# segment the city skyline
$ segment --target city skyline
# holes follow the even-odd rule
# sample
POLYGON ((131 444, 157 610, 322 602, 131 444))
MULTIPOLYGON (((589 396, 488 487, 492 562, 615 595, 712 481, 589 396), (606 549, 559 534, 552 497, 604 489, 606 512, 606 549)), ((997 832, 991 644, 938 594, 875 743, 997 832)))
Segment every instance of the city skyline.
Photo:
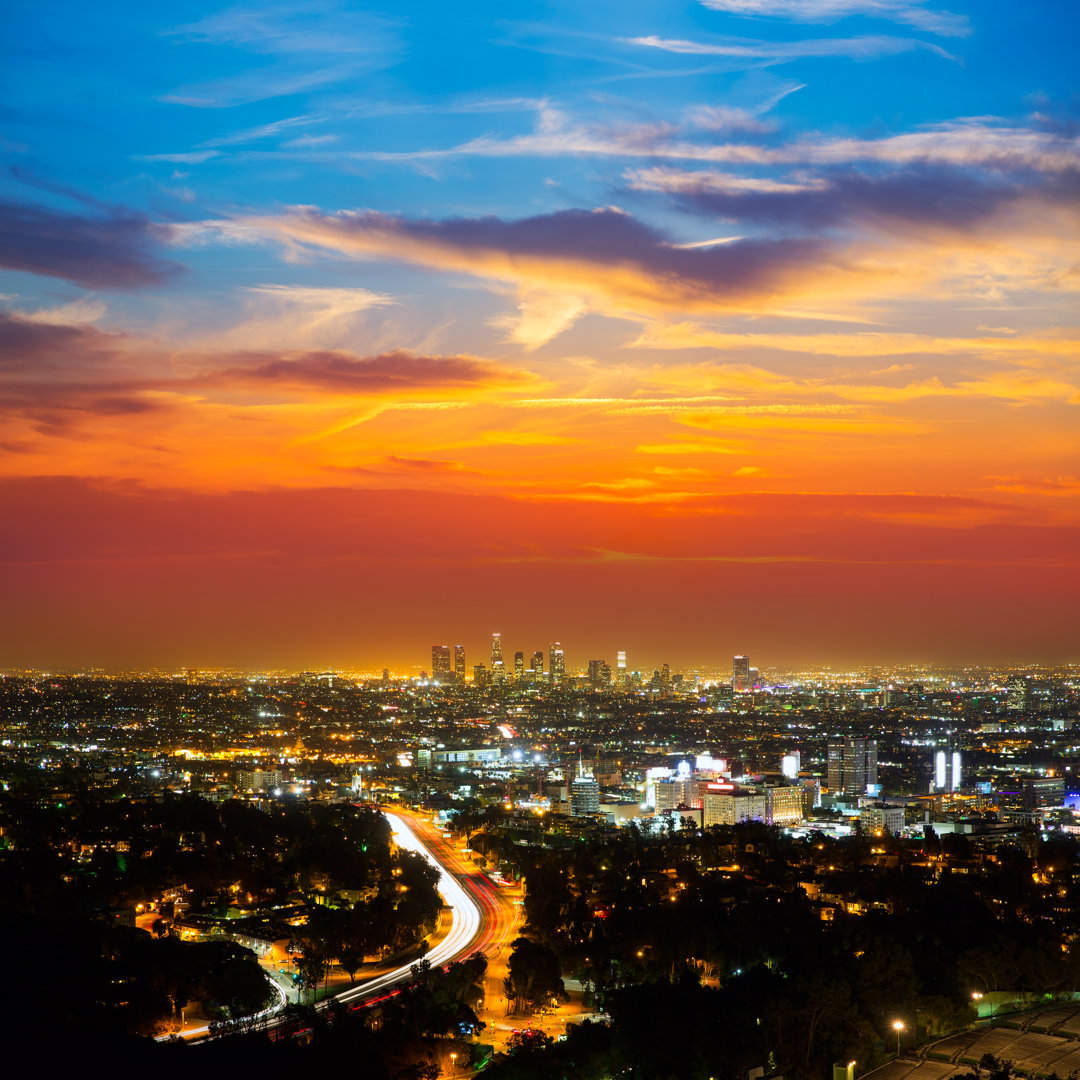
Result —
POLYGON ((1020 5, 941 0, 709 0, 627 5, 414 5, 400 12, 337 2, 223 4, 44 6, 17 0, 7 17, 0 218, 0 656, 4 667, 408 667, 433 642, 478 639, 492 625, 526 654, 563 638, 573 657, 703 666, 737 650, 787 666, 882 663, 1060 663, 1077 659, 1080 594, 1080 325, 1076 319, 1079 149, 1075 71, 1080 9, 1046 0, 1020 5))

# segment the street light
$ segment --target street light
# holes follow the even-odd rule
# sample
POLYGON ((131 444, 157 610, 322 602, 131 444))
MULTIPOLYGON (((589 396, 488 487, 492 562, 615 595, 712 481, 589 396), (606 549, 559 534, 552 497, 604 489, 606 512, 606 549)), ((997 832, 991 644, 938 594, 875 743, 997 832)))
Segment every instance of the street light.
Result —
POLYGON ((456 1077, 456 1063, 457 1053, 452 1051, 450 1055, 452 1067, 451 1078, 456 1077))
POLYGON ((904 1022, 897 1020, 893 1022, 892 1026, 896 1032, 897 1042, 897 1050, 896 1052, 898 1058, 900 1054, 900 1043, 901 1033, 905 1028, 904 1022))

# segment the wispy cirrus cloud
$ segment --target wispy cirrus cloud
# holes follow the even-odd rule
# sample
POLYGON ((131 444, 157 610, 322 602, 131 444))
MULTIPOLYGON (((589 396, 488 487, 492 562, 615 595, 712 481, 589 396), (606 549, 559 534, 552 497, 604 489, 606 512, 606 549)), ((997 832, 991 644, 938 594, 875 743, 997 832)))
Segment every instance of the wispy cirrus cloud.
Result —
POLYGON ((736 38, 727 38, 706 42, 647 35, 623 40, 628 44, 651 48, 680 55, 729 57, 775 62, 812 58, 844 58, 858 60, 866 60, 918 50, 927 50, 947 59, 956 59, 938 45, 917 39, 878 35, 796 41, 770 41, 736 38))
POLYGON ((628 170, 623 174, 632 190, 664 192, 670 194, 695 198, 712 194, 726 196, 736 193, 792 194, 827 189, 828 185, 824 179, 813 177, 797 180, 780 180, 765 176, 750 176, 712 170, 686 170, 660 166, 628 170))
POLYGON ((316 162, 374 161, 389 164, 420 164, 460 158, 571 157, 649 158, 658 161, 681 161, 744 166, 809 165, 845 166, 860 162, 901 165, 920 164, 1068 173, 1080 169, 1080 136, 1071 131, 1010 124, 995 118, 967 118, 930 125, 915 131, 872 138, 812 135, 778 144, 742 141, 708 142, 684 138, 678 125, 618 126, 582 123, 554 105, 543 106, 533 131, 509 136, 483 135, 449 147, 394 151, 371 149, 298 152, 285 153, 316 162))
POLYGON ((235 295, 236 303, 229 326, 187 336, 196 342, 215 349, 349 348, 363 331, 366 316, 399 304, 396 297, 361 288, 298 285, 273 283, 242 287, 235 295))
POLYGON ((811 355, 849 358, 915 355, 1031 358, 1040 356, 1066 359, 1080 355, 1080 338, 1074 336, 1078 331, 1003 337, 947 337, 909 332, 883 331, 859 331, 840 334, 740 333, 716 330, 690 323, 658 323, 649 325, 633 343, 633 347, 671 349, 700 348, 729 351, 753 349, 800 353, 811 355))
POLYGON ((706 8, 735 15, 787 19, 802 22, 832 22, 846 17, 859 16, 878 18, 912 26, 924 31, 945 36, 964 36, 970 33, 970 23, 966 16, 931 8, 927 4, 927 0, 700 0, 706 8))
POLYGON ((273 58, 268 65, 178 87, 161 100, 201 108, 230 107, 307 92, 344 81, 394 62, 399 47, 395 22, 380 15, 354 10, 331 0, 312 0, 306 3, 239 4, 174 29, 171 36, 183 43, 224 47, 273 58))
POLYGON ((894 405, 932 398, 994 399, 1016 404, 1054 402, 1071 405, 1080 405, 1080 380, 1062 364, 1040 369, 1026 364, 982 368, 976 373, 959 373, 946 380, 937 376, 909 382, 870 382, 855 375, 843 381, 828 377, 804 377, 779 373, 751 364, 703 362, 699 364, 657 366, 645 380, 665 392, 682 389, 698 392, 737 394, 752 402, 761 398, 799 399, 814 398, 821 402, 840 401, 868 405, 894 405))
POLYGON ((325 115, 316 113, 287 117, 264 124, 231 132, 205 140, 198 145, 204 148, 214 148, 249 143, 277 137, 283 133, 322 122, 326 119, 325 115))

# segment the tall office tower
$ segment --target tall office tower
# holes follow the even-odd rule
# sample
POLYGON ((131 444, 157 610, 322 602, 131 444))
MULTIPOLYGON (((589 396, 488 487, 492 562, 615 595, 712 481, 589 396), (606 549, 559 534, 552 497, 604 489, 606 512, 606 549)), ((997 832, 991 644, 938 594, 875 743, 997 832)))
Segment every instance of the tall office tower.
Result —
POLYGON ((628 676, 626 662, 626 650, 619 650, 617 653, 616 678, 616 683, 619 688, 626 688, 628 681, 628 676))
POLYGON ((860 737, 831 738, 828 742, 828 783, 831 794, 863 795, 867 792, 868 787, 877 785, 877 740, 860 737))
POLYGON ((593 659, 588 662, 588 678, 590 686, 594 689, 599 689, 603 682, 603 671, 607 666, 603 660, 593 659))
POLYGON ((931 792, 958 791, 961 786, 961 755, 959 751, 942 749, 935 752, 934 782, 931 786, 931 792))
POLYGON ((564 653, 560 642, 551 642, 549 649, 549 666, 550 678, 552 683, 561 683, 565 677, 565 664, 564 653))
POLYGON ((464 684, 466 680, 466 671, 465 650, 464 645, 459 644, 454 646, 454 673, 455 681, 460 684, 464 684))
POLYGON ((486 687, 490 680, 489 673, 483 664, 474 665, 473 672, 473 682, 476 687, 481 688, 486 687))
POLYGON ((748 656, 742 655, 737 655, 733 657, 733 664, 732 687, 735 692, 746 692, 750 687, 750 668, 748 656))
POLYGON ((521 681, 524 677, 524 653, 521 651, 516 651, 514 655, 514 673, 516 681, 521 681))
POLYGON ((497 663, 501 663, 503 659, 501 637, 500 633, 492 633, 491 656, 491 662, 493 666, 497 663))
POLYGON ((586 773, 580 760, 577 774, 571 785, 570 798, 572 816, 585 816, 598 813, 600 808, 600 790, 599 783, 591 773, 586 773))
POLYGON ((540 678, 544 671, 544 660, 542 651, 537 650, 532 655, 531 666, 535 677, 540 678))
POLYGON ((450 647, 446 645, 432 645, 432 681, 441 684, 445 684, 451 682, 451 656, 450 647))
POLYGON ((670 691, 672 680, 669 664, 664 663, 660 671, 659 682, 661 693, 666 695, 670 691))

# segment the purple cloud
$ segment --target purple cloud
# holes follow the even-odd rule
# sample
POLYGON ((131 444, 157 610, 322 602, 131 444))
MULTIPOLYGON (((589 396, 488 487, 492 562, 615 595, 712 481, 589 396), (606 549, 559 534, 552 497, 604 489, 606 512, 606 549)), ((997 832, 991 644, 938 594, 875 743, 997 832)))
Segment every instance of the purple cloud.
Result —
POLYGON ((89 289, 112 287, 128 288, 155 284, 167 280, 180 270, 179 264, 159 258, 154 252, 156 245, 168 238, 169 228, 152 222, 144 216, 123 208, 104 208, 97 214, 70 213, 31 203, 0 200, 0 267, 64 279, 89 289))
POLYGON ((960 229, 973 229, 1008 204, 1022 198, 1038 197, 1052 202, 1077 202, 1080 174, 1065 173, 1033 185, 1029 178, 1014 180, 1006 175, 980 176, 963 170, 929 167, 914 167, 879 176, 853 171, 830 173, 804 184, 762 186, 755 190, 748 181, 706 173, 655 172, 651 181, 634 186, 668 192, 679 207, 690 212, 730 220, 809 230, 852 222, 867 223, 889 227, 932 226, 960 229))

